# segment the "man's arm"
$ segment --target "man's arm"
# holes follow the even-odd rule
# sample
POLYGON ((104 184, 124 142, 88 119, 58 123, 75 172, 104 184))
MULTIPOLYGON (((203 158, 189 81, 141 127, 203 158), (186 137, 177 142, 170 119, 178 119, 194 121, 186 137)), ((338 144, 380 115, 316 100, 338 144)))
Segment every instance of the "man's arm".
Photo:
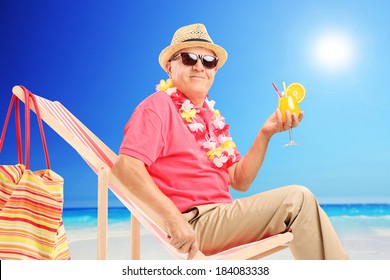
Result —
POLYGON ((232 188, 239 191, 246 191, 250 186, 257 175, 263 163, 270 139, 276 133, 298 126, 303 117, 303 112, 301 112, 298 118, 295 113, 292 116, 287 110, 286 115, 286 121, 283 123, 281 113, 278 108, 267 120, 259 132, 254 142, 246 155, 240 159, 240 161, 232 165, 229 169, 229 175, 232 188))
POLYGON ((161 192, 147 171, 143 162, 135 158, 124 155, 119 155, 117 160, 112 169, 110 180, 117 184, 120 184, 127 195, 143 206, 144 212, 146 209, 146 214, 152 217, 167 233, 169 242, 181 253, 189 253, 188 259, 192 259, 198 250, 198 244, 195 233, 182 214, 170 199, 161 192))

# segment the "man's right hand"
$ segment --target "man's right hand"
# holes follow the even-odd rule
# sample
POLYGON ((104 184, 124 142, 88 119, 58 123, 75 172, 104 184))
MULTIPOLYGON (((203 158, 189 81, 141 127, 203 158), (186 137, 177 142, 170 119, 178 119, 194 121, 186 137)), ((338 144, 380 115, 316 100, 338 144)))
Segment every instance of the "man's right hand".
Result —
POLYGON ((168 239, 169 243, 177 249, 181 253, 188 253, 188 259, 193 259, 199 249, 196 233, 193 229, 184 218, 180 219, 174 219, 166 221, 166 226, 168 235, 168 239))

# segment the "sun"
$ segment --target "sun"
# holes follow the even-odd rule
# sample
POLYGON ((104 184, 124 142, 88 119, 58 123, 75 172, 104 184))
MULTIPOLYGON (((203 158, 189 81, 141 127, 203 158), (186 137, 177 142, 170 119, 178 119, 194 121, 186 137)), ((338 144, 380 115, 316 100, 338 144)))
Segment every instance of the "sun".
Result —
POLYGON ((314 60, 319 66, 325 70, 334 72, 338 72, 347 70, 351 68, 355 61, 356 57, 356 43, 350 35, 335 31, 333 32, 329 32, 319 35, 317 39, 314 41, 314 45, 313 49, 314 53, 314 60))

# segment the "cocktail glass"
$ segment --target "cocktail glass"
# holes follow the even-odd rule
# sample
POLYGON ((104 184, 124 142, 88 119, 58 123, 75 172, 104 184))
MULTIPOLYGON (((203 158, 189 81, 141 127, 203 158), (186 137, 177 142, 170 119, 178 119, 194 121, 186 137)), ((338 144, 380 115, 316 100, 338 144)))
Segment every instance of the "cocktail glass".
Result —
MULTIPOLYGON (((300 109, 296 98, 293 94, 289 94, 288 91, 285 91, 283 96, 279 98, 278 107, 282 113, 282 117, 283 121, 286 121, 286 111, 290 111, 290 114, 296 113, 297 118, 298 117, 300 113, 300 109)), ((292 128, 289 128, 289 137, 290 141, 286 144, 282 146, 289 146, 300 145, 294 141, 292 128)))
MULTIPOLYGON (((279 92, 277 87, 274 82, 272 84, 276 91, 279 97, 278 103, 278 107, 282 114, 282 118, 284 123, 286 120, 286 113, 288 110, 291 114, 295 113, 298 118, 300 114, 300 109, 298 104, 304 100, 306 93, 306 89, 302 84, 295 82, 290 84, 287 88, 284 82, 283 83, 284 90, 283 94, 279 92)), ((289 130, 289 134, 290 142, 283 146, 288 146, 299 145, 294 141, 292 129, 291 127, 289 130)))

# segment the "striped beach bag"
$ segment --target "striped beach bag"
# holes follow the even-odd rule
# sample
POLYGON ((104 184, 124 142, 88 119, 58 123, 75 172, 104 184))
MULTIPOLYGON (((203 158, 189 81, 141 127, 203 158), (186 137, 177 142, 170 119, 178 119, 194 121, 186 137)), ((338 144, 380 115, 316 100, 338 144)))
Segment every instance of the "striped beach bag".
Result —
POLYGON ((13 94, 8 110, 1 137, 0 152, 3 145, 7 127, 13 106, 15 107, 16 129, 18 164, 14 165, 0 165, 0 259, 70 259, 70 255, 64 225, 62 219, 63 197, 63 178, 51 170, 46 142, 41 119, 35 98, 27 89, 23 88, 25 93, 25 162, 22 164, 22 144, 19 100, 13 94), (38 123, 43 145, 47 168, 39 171, 33 171, 29 169, 30 137, 30 100, 35 107, 38 123))

